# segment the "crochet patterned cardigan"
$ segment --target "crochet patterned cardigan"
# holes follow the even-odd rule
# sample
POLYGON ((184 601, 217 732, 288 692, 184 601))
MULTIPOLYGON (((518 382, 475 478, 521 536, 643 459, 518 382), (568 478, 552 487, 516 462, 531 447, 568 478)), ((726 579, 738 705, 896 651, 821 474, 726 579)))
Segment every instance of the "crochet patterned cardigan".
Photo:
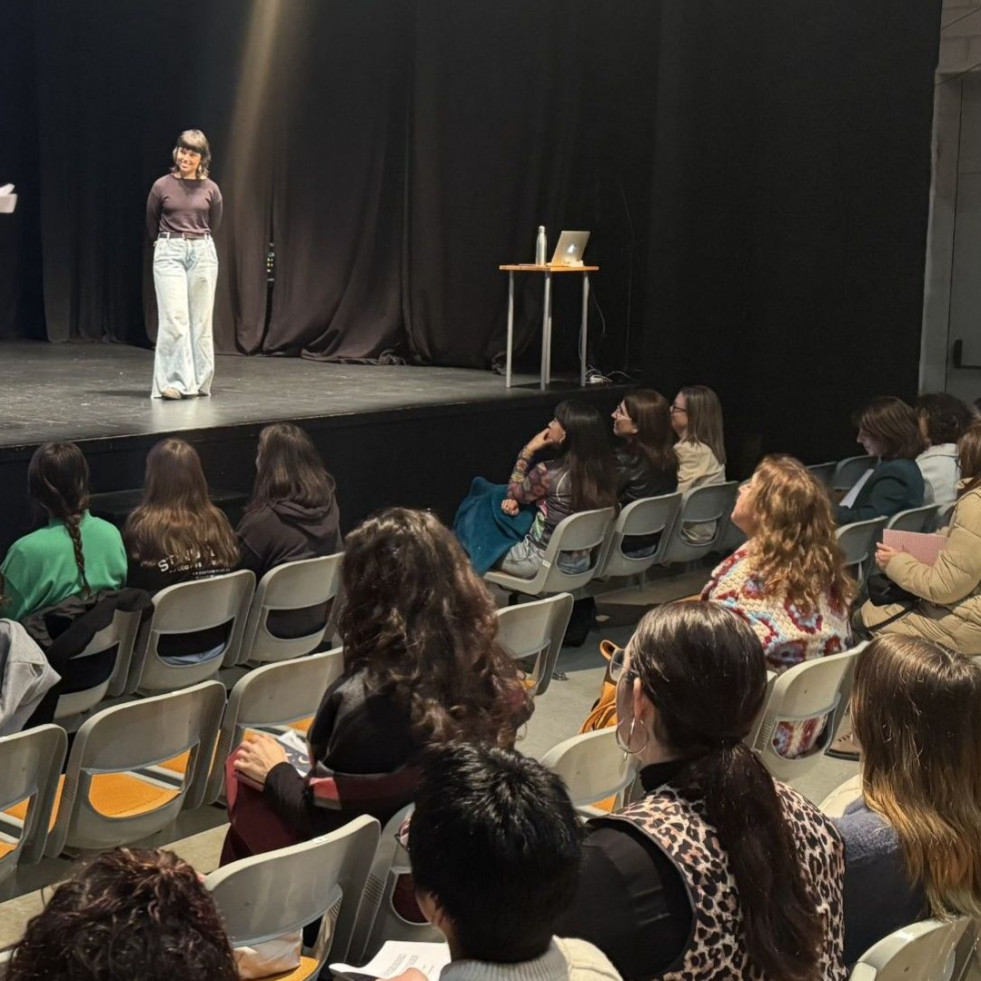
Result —
MULTIPOLYGON (((770 594, 763 579, 754 571, 748 543, 742 546, 715 568, 701 595, 701 599, 716 602, 732 610, 747 621, 762 643, 768 669, 780 673, 800 662, 847 650, 852 632, 847 607, 822 594, 815 609, 803 609, 786 596, 770 594)), ((774 735, 774 746, 781 755, 792 757, 801 755, 815 744, 823 729, 824 719, 816 719, 794 724, 780 723, 774 735)))

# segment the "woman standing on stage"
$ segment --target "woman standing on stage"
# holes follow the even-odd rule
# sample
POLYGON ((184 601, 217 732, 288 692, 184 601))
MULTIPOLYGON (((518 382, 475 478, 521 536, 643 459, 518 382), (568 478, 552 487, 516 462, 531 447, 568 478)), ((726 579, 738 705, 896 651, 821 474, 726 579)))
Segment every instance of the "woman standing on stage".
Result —
POLYGON ((212 235, 222 220, 222 196, 217 184, 208 178, 211 155, 207 137, 198 129, 182 131, 173 152, 174 169, 153 184, 147 202, 147 233, 154 242, 153 274, 159 317, 151 397, 172 400, 210 394, 214 370, 212 325, 218 261, 212 235))

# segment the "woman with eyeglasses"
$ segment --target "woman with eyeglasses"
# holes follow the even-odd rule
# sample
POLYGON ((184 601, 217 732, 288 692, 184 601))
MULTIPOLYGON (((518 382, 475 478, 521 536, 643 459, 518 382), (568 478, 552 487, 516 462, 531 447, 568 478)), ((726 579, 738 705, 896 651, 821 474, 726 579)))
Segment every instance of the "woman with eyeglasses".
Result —
POLYGON ((625 650, 614 655, 610 674, 617 682, 618 744, 638 761, 645 797, 616 813, 588 822, 576 902, 555 930, 559 935, 584 939, 601 948, 624 978, 716 979, 737 978, 791 981, 838 981, 848 976, 843 961, 843 845, 831 822, 797 791, 776 782, 745 743, 765 700, 766 663, 759 640, 743 619, 716 604, 684 601, 659 607, 645 615, 625 650))
POLYGON ((857 441, 875 461, 860 486, 852 503, 836 506, 836 521, 841 525, 882 517, 890 517, 901 511, 922 506, 924 502, 925 482, 916 460, 924 446, 916 412, 900 398, 882 397, 873 400, 859 413, 857 441))
POLYGON ((154 242, 153 273, 158 313, 158 326, 151 397, 172 400, 210 395, 214 369, 212 322, 219 261, 212 236, 221 222, 223 203, 219 186, 209 178, 211 155, 208 140, 200 129, 182 131, 172 152, 173 167, 153 184, 147 202, 146 217, 148 237, 154 242))
POLYGON ((678 456, 675 450, 669 405, 664 396, 653 390, 641 389, 627 394, 612 413, 614 435, 620 440, 614 451, 618 480, 618 495, 622 506, 637 500, 674 492, 678 482, 678 456))
MULTIPOLYGON (((725 467, 726 461, 721 403, 715 392, 705 385, 683 386, 670 407, 672 427, 677 437, 675 448, 679 463, 677 489, 684 494, 698 487, 724 483, 726 479, 725 467)), ((682 530, 683 536, 693 544, 704 544, 712 540, 716 531, 716 522, 686 522, 682 530)))

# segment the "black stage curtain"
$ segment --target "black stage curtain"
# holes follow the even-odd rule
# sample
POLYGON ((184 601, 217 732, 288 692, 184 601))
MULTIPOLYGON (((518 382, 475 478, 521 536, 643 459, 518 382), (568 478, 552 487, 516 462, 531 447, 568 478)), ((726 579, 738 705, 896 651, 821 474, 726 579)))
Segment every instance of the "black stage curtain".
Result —
POLYGON ((859 452, 850 416, 859 403, 880 393, 912 398, 916 393, 930 178, 930 144, 934 75, 939 43, 940 3, 885 0, 732 4, 725 0, 672 0, 663 5, 662 46, 651 218, 650 295, 645 321, 646 363, 651 380, 670 391, 685 383, 710 383, 722 397, 735 473, 745 475, 762 452, 810 450, 812 462, 859 452))

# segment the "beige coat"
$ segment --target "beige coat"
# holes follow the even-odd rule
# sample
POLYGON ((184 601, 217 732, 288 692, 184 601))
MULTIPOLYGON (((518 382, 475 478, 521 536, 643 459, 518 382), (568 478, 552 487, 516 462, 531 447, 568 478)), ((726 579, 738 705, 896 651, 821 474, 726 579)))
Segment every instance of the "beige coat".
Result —
MULTIPOLYGON (((913 612, 888 625, 885 631, 920 636, 968 655, 981 655, 981 488, 966 494, 957 502, 947 529, 948 544, 931 567, 904 553, 896 554, 884 570, 891 580, 924 600, 913 612)), ((876 607, 867 602, 862 609, 862 619, 870 628, 898 611, 898 607, 876 607)))

